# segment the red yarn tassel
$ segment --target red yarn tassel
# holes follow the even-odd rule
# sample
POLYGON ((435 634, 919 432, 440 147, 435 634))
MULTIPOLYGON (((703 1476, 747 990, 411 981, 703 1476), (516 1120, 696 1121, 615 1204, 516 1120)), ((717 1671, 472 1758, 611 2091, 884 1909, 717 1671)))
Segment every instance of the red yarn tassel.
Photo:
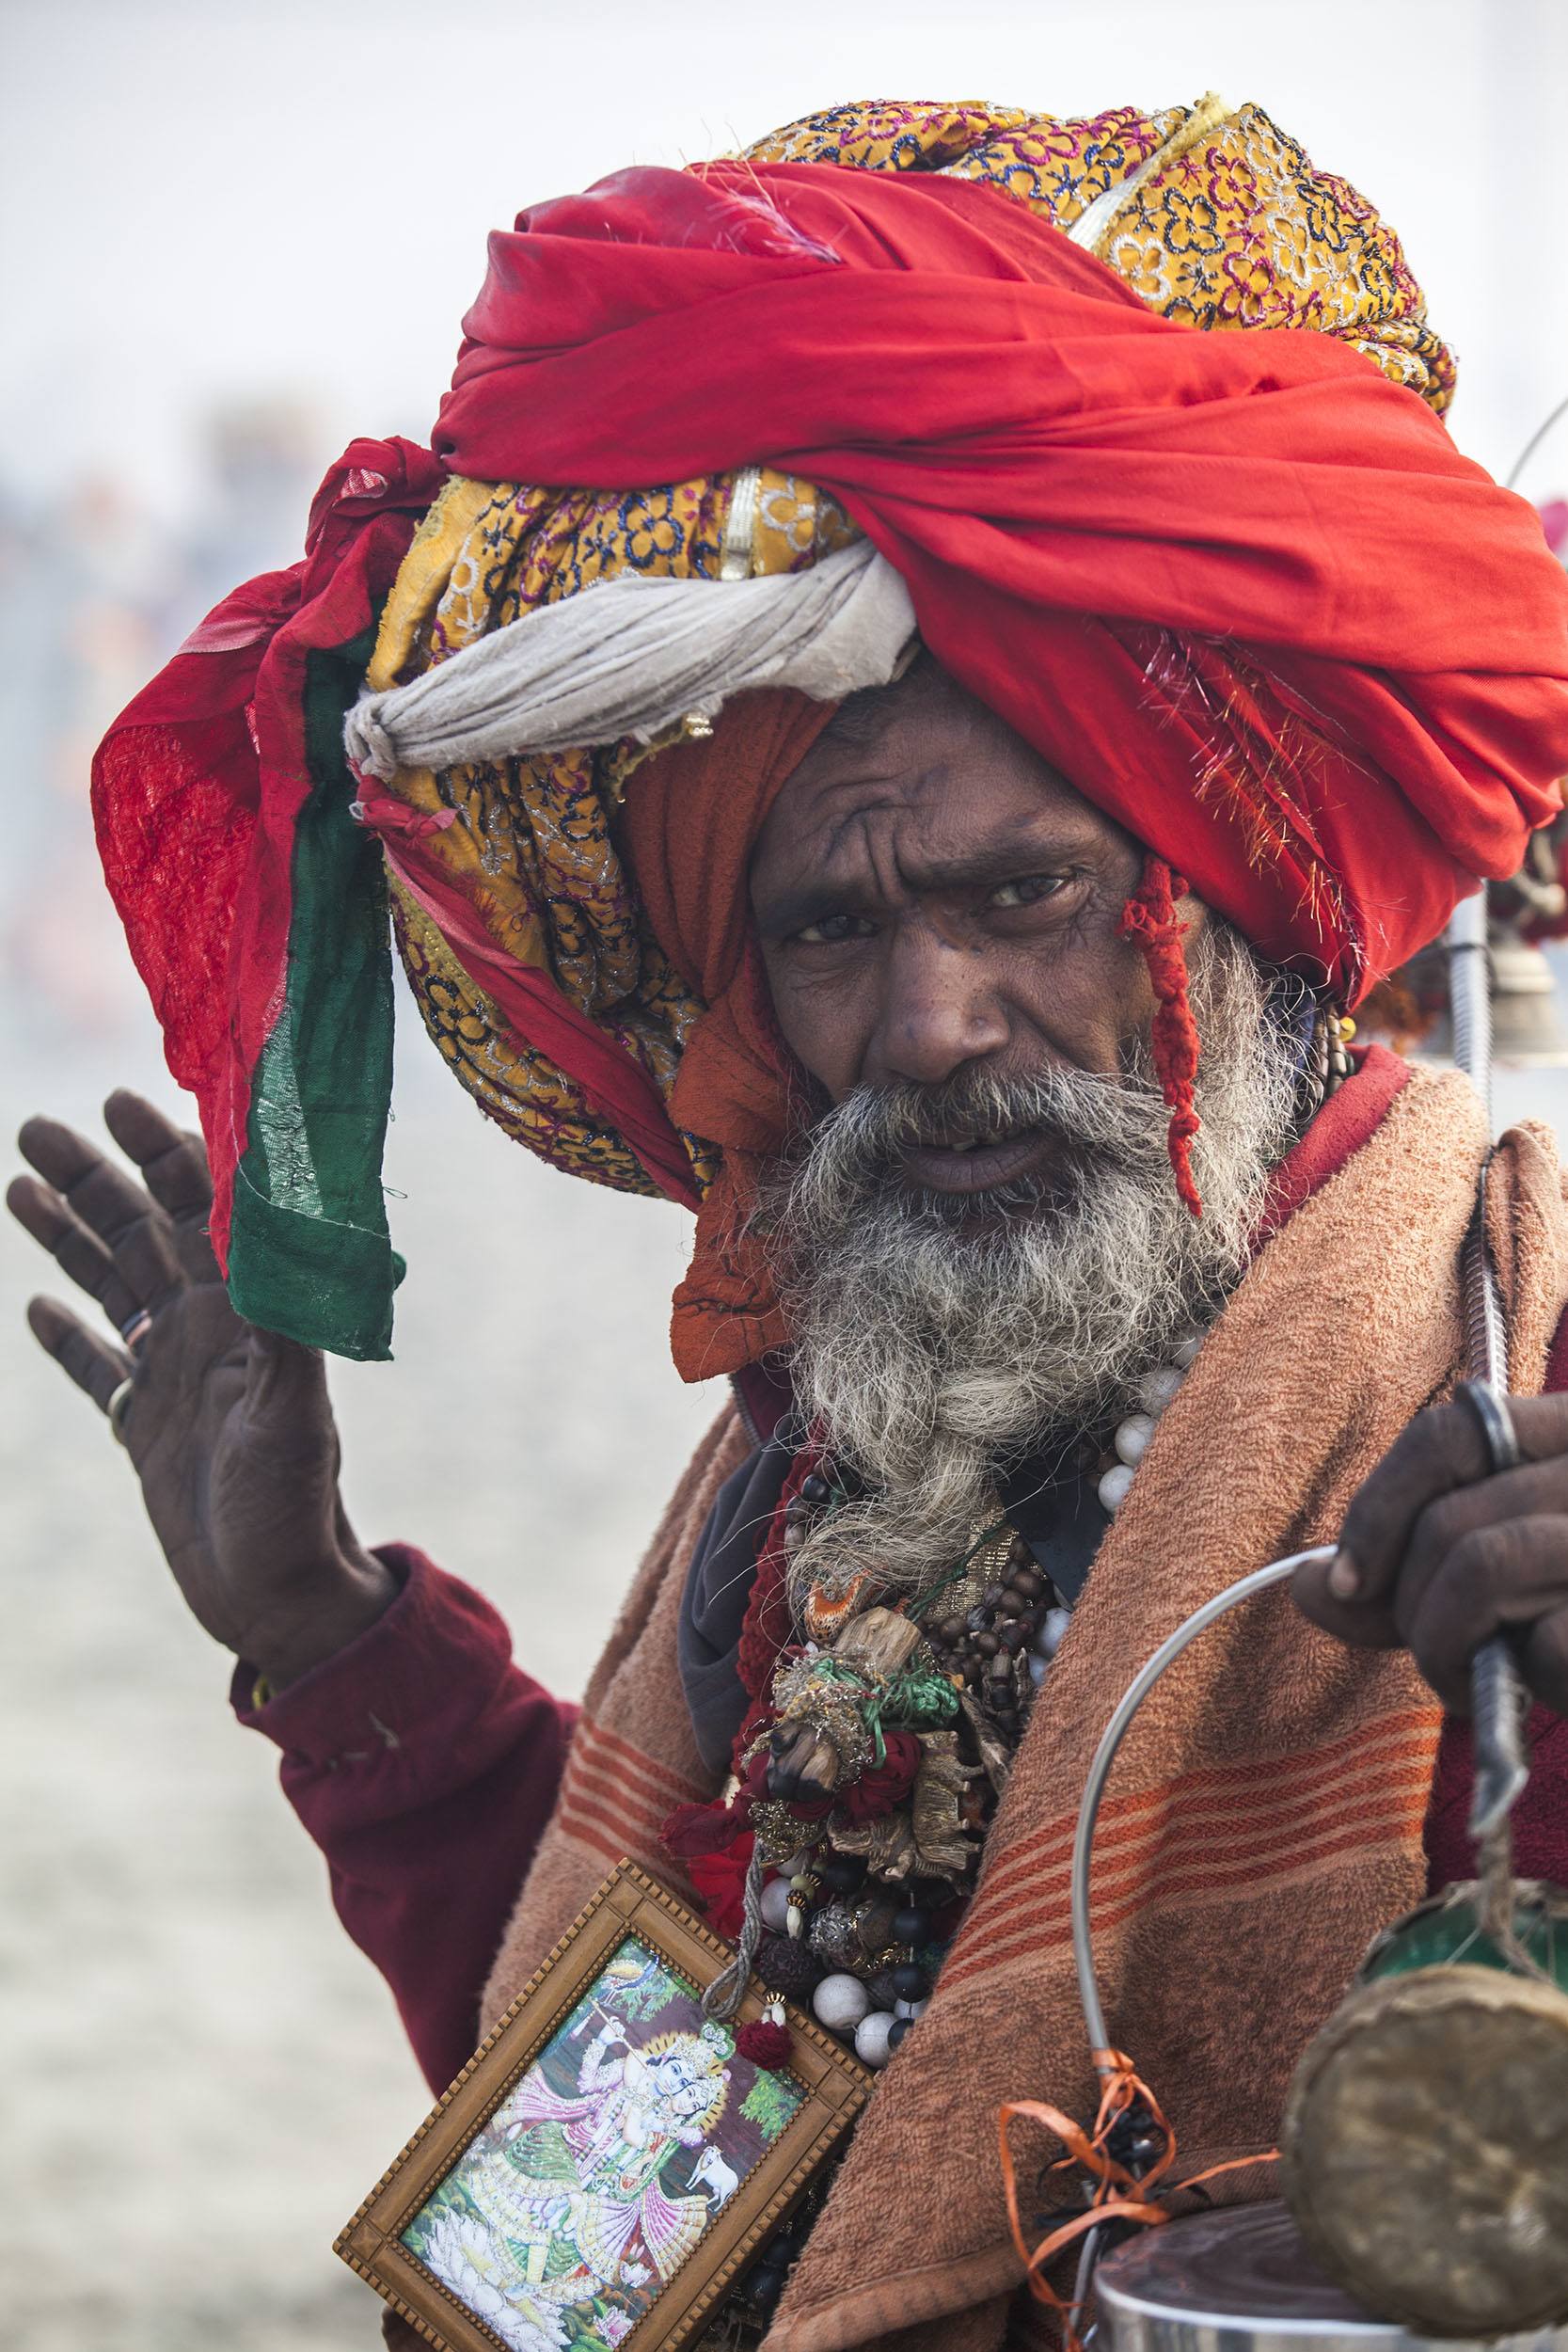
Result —
POLYGON ((765 2017, 741 2026, 736 2037, 736 2054, 761 2069, 775 2073, 787 2066, 793 2052, 792 2036, 787 2026, 765 2017))
POLYGON ((1124 906, 1119 927, 1121 936, 1136 943, 1144 954, 1157 1003, 1152 1027, 1154 1067, 1165 1104, 1172 1109, 1166 1142, 1180 1197, 1195 1217, 1202 1216, 1201 1202, 1192 1172, 1191 1144, 1200 1126, 1194 1097, 1200 1043, 1189 1003, 1186 964, 1182 946, 1185 927, 1175 920, 1174 900, 1186 894, 1188 885, 1164 860, 1151 854, 1146 858, 1139 887, 1124 906))

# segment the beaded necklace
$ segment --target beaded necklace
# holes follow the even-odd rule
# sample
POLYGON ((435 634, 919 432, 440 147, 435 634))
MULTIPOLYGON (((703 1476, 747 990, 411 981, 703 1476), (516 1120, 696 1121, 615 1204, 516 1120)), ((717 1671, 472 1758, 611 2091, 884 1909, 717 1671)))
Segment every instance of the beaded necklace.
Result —
MULTIPOLYGON (((764 1708, 748 1719, 737 1761, 752 1786, 766 1758, 766 1791, 753 1794, 749 1816, 762 1867, 750 1872, 743 1944, 768 1989, 799 2001, 879 2071, 917 2024, 972 1891, 987 1829, 1035 1700, 1069 1624, 1071 1605, 1004 1512, 997 1513, 952 1568, 897 1609, 885 1608, 869 1572, 820 1576, 803 1600, 764 1708)), ((1104 1449, 1086 1448, 1099 1508, 1108 1522, 1123 1508, 1157 1428, 1196 1358, 1205 1334, 1194 1331, 1134 1385, 1137 1407, 1116 1423, 1104 1449)), ((820 2185, 762 2251, 709 2342, 727 2352, 766 2327, 826 2192, 820 2185)), ((1302 1020, 1298 1134, 1348 1076, 1354 1025, 1327 1001, 1307 998, 1280 1011, 1302 1020)), ((829 1463, 817 1463, 784 1508, 786 1565, 825 1517, 852 1498, 829 1463)))
MULTIPOLYGON (((958 1561, 914 1597, 890 1607, 868 1570, 822 1571, 801 1600, 765 1705, 750 1721, 737 1763, 753 1794, 749 1817, 763 1867, 755 1887, 758 1974, 770 1990, 804 2003, 870 2067, 879 2070, 919 2019, 974 1884, 986 1833, 1038 1690, 1069 1623, 1070 1604, 1002 1512, 983 1524, 958 1561)), ((1088 1458, 1101 1508, 1110 1518, 1124 1503, 1142 1457, 1202 1343, 1196 1333, 1136 1384, 1137 1407, 1088 1458)), ((820 1463, 784 1505, 784 1551, 791 1559, 854 1495, 842 1474, 820 1463)))
MULTIPOLYGON (((736 1756, 755 1846, 740 1946, 768 1990, 798 2002, 879 2072, 918 2023, 970 1896, 990 1820, 1036 1697, 1069 1623, 1070 1603, 1003 1513, 985 1523, 956 1565, 898 1608, 885 1606, 869 1573, 822 1574, 802 1599, 764 1702, 743 1726, 736 1756)), ((1138 1406, 1084 1461, 1106 1520, 1121 1507, 1153 1434, 1202 1344, 1196 1334, 1137 1385, 1138 1406)), ((710 2343, 727 2352, 758 2339, 809 2233, 826 2186, 820 2183, 748 2270, 710 2343)), ((854 1493, 830 1463, 818 1463, 784 1506, 783 1549, 787 1561, 854 1493)), ((768 2065, 767 2024, 744 2029, 755 2062, 768 2065)))

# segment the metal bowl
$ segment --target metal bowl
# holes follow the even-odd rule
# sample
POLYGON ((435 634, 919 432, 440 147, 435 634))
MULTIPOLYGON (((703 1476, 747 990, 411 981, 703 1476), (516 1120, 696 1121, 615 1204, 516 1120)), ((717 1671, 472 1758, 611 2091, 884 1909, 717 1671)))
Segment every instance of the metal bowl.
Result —
MULTIPOLYGON (((1099 2325, 1095 2352, 1481 2352, 1472 2342, 1414 2335, 1398 2324, 1374 2320, 1349 2295, 1327 2280, 1309 2256, 1285 2206, 1270 2202, 1185 2218, 1150 2230, 1104 2258, 1095 2272, 1094 2288, 1099 2325)), ((1485 2352, 1568 2352, 1568 2327, 1491 2339, 1485 2352)))

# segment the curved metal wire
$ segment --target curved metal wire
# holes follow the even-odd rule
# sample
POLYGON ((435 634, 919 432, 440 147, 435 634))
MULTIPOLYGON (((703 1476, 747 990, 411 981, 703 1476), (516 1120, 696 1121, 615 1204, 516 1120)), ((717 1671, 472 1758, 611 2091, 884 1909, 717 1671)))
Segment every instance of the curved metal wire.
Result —
POLYGON ((1101 1740, 1087 1775, 1078 1815, 1071 1867, 1070 1910, 1073 1951, 1081 2002, 1100 2073, 1110 2071, 1101 2057, 1109 2044, 1094 1966, 1089 1905, 1089 1885, 1094 1836, 1101 1797, 1109 1772, 1125 1734, 1148 1692, 1197 1635, 1234 1606, 1275 1584, 1305 1564, 1332 1560, 1336 1547, 1320 1546, 1288 1555, 1246 1575, 1195 1611, 1149 1659, 1125 1692, 1101 1740))
MULTIPOLYGON (((1191 1614, 1148 1661, 1124 1694, 1102 1735, 1086 1777, 1077 1820, 1071 1867, 1070 1910, 1072 1947, 1080 1998, 1097 2070, 1103 2076, 1112 2071, 1105 2057, 1109 2039, 1094 1965, 1090 1907, 1090 1881, 1094 1838, 1103 1789, 1123 1738, 1148 1692, 1199 1633, 1236 1605, 1279 1582, 1307 1562, 1327 1562, 1337 1547, 1321 1546, 1288 1555, 1243 1577, 1191 1614)), ((1075 2306, 1085 2309, 1104 2230, 1097 2226, 1085 2233, 1074 2289, 1075 2306)))

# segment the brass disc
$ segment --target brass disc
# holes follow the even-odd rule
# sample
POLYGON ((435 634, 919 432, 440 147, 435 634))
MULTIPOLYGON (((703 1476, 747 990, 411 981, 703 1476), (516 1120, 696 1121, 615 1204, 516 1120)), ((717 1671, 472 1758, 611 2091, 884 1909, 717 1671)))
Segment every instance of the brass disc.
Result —
POLYGON ((1281 2135, 1282 2187, 1303 2236, 1326 2271, 1374 2312, 1434 2334, 1480 2338, 1568 2319, 1568 1996, 1554 1985, 1493 1969, 1460 1965, 1426 1968, 1376 1980, 1356 1991, 1307 2048, 1291 2088, 1281 2135))

